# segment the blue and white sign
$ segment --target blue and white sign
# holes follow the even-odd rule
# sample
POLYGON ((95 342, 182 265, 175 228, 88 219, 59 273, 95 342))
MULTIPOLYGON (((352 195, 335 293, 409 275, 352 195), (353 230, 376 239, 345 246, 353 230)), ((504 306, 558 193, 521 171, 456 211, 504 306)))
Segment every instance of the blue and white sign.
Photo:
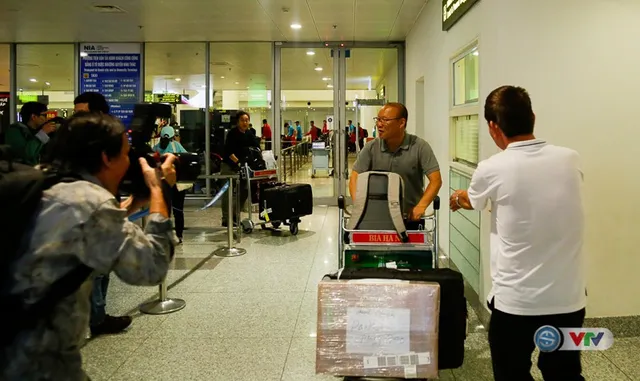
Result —
POLYGON ((121 119, 125 126, 129 126, 133 113, 134 105, 139 102, 141 91, 141 57, 140 44, 110 44, 84 43, 81 46, 80 69, 80 93, 90 91, 97 92, 105 96, 110 106, 111 114, 121 119))

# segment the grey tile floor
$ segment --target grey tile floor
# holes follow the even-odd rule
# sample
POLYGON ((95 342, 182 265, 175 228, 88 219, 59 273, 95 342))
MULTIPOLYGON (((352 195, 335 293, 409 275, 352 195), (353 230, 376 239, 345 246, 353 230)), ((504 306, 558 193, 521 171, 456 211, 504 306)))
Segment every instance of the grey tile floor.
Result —
MULTIPOLYGON (((220 216, 217 207, 201 212, 191 208, 186 213, 185 243, 178 248, 174 265, 168 276, 169 296, 184 299, 187 304, 184 310, 169 315, 155 316, 139 314, 137 306, 157 294, 157 288, 145 288, 126 285, 112 275, 107 307, 110 314, 133 314, 134 320, 131 328, 124 334, 90 340, 83 350, 85 366, 93 381, 110 380, 219 380, 223 381, 248 380, 336 380, 332 377, 315 375, 315 356, 316 288, 321 276, 337 268, 337 209, 315 206, 313 215, 302 219, 299 236, 291 236, 287 230, 277 233, 259 230, 244 236, 239 246, 247 249, 247 255, 234 258, 214 258, 211 253, 226 240, 226 230, 219 228, 220 216)), ((613 348, 605 352, 585 352, 583 360, 587 380, 640 380, 640 338, 618 339, 613 348)), ((489 350, 484 329, 472 312, 470 326, 471 332, 466 342, 466 361, 460 369, 443 371, 439 377, 444 380, 492 380, 489 350)), ((538 373, 534 373, 539 381, 543 378, 538 373)))

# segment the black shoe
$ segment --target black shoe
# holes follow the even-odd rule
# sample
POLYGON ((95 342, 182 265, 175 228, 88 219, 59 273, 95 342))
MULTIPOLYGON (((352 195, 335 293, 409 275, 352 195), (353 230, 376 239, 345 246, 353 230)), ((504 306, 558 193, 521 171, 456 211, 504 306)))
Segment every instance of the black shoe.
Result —
MULTIPOLYGON (((223 226, 221 227, 228 227, 228 224, 226 220, 223 220, 221 225, 223 226)), ((237 227, 238 225, 237 221, 234 221, 233 226, 233 227, 237 227)))
POLYGON ((99 335, 108 334, 116 334, 121 333, 127 329, 132 323, 132 318, 129 316, 124 316, 116 317, 107 315, 102 323, 98 325, 91 328, 91 333, 94 337, 99 335))

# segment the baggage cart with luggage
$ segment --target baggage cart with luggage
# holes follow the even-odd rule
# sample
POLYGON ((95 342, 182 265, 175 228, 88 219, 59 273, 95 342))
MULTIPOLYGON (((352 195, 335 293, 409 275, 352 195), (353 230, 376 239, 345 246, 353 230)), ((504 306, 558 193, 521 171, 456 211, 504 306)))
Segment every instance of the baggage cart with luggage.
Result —
POLYGON ((256 184, 255 191, 248 198, 248 218, 242 220, 241 225, 244 232, 248 234, 258 225, 266 230, 270 224, 273 229, 277 229, 282 225, 287 225, 292 235, 297 235, 299 230, 298 226, 302 217, 313 214, 313 200, 312 189, 309 184, 286 184, 277 182, 277 169, 253 170, 246 163, 242 170, 242 181, 247 181, 248 190, 252 190, 252 181, 256 184), (260 221, 253 221, 253 205, 257 206, 260 221))
MULTIPOLYGON (((385 282, 401 280, 415 282, 437 283, 440 287, 440 304, 437 353, 438 370, 459 368, 462 364, 464 359, 464 344, 467 333, 467 303, 464 294, 464 283, 462 275, 453 269, 438 267, 438 214, 441 202, 437 195, 433 202, 433 213, 427 215, 417 222, 408 222, 402 212, 403 184, 399 175, 386 172, 366 172, 358 175, 358 187, 356 199, 351 213, 347 213, 343 196, 339 196, 339 232, 340 236, 338 252, 339 272, 325 275, 324 279, 348 281, 365 280, 385 282)), ((347 376, 344 380, 355 380, 361 377, 347 376)))

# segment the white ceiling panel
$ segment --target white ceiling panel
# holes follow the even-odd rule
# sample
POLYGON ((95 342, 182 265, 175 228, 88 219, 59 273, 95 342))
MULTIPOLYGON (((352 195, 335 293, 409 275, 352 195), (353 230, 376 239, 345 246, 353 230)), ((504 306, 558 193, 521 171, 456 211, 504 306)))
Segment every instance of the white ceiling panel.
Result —
MULTIPOLYGON (((39 43, 66 42, 147 42, 145 77, 148 89, 164 81, 172 91, 199 91, 204 83, 205 64, 204 60, 205 44, 189 41, 213 41, 209 66, 215 89, 245 89, 252 81, 271 82, 271 44, 266 41, 307 42, 342 41, 403 41, 411 28, 427 0, 99 0, 59 0, 53 7, 50 0, 0 0, 0 42, 39 43), (93 3, 119 6, 124 13, 98 13, 92 7, 93 3), (299 22, 303 27, 296 31, 289 26, 299 22), (243 44, 237 41, 257 41, 243 44)), ((18 84, 23 90, 73 90, 73 45, 38 45, 19 45, 18 84)), ((287 48, 282 50, 282 89, 326 89, 330 81, 322 81, 323 77, 332 78, 333 72, 329 49, 315 49, 315 56, 306 55, 309 49, 287 48), (316 64, 324 69, 320 72, 314 70, 316 64)), ((395 49, 359 49, 353 49, 347 67, 349 88, 366 90, 370 77, 373 87, 397 61, 395 49)), ((0 89, 8 82, 7 47, 0 45, 0 89)))
MULTIPOLYGON (((381 28, 391 28, 398 25, 393 32, 394 40, 401 33, 405 39, 426 0, 104 0, 98 1, 76 0, 56 1, 54 6, 50 0, 0 0, 0 42, 68 42, 85 41, 108 42, 143 41, 187 41, 195 39, 214 41, 324 41, 328 39, 350 41, 362 39, 371 41, 366 29, 364 35, 358 31, 360 26, 375 23, 381 28), (117 13, 106 13, 95 11, 94 4, 115 6, 123 11, 117 13), (301 30, 291 30, 290 25, 295 22, 302 24, 301 30)), ((376 33, 376 38, 382 38, 382 33, 376 33)), ((393 34, 390 29, 387 38, 393 34)))

